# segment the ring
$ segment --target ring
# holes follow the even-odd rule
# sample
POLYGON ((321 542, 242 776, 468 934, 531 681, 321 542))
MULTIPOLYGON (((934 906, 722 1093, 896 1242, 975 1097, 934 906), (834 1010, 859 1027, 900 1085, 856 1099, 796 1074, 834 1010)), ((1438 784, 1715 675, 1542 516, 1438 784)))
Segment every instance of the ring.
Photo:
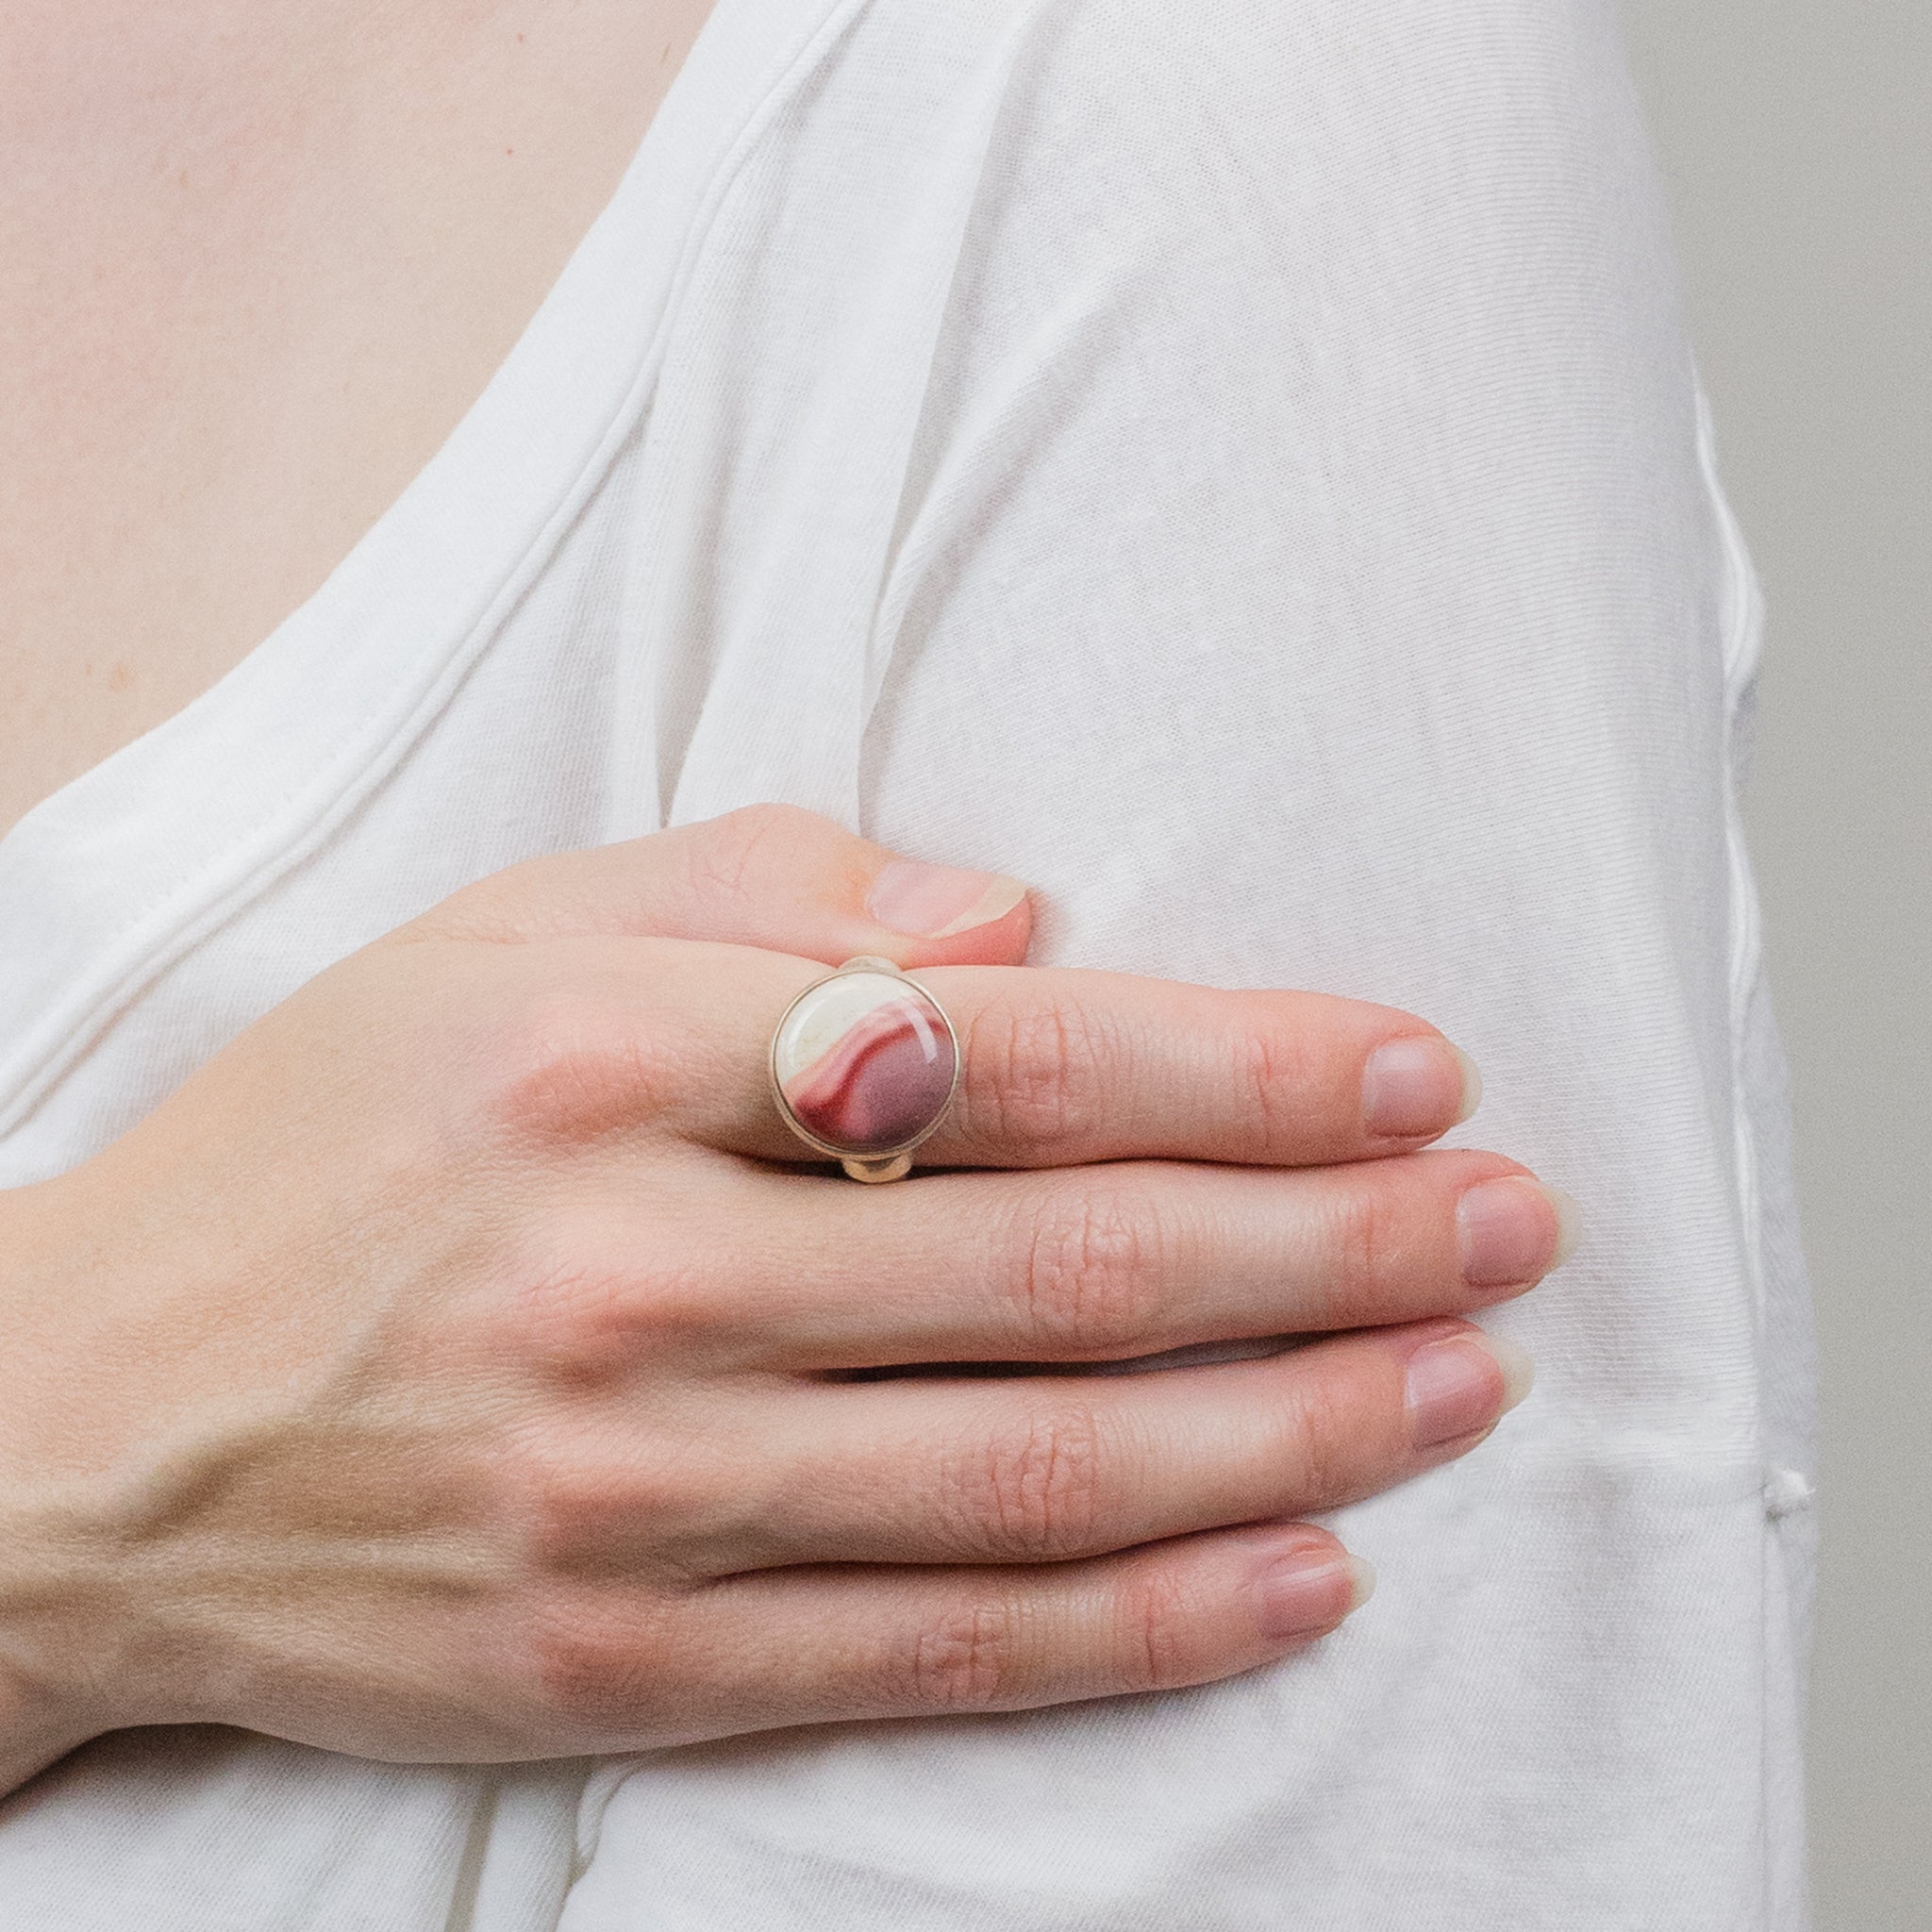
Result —
POLYGON ((912 1151, 941 1124, 958 1089, 960 1058, 957 1036, 944 1010, 927 991, 888 959, 861 955, 805 989, 790 1004, 774 1027, 770 1052, 770 1076, 778 1111, 792 1133, 816 1151, 838 1159, 848 1176, 867 1183, 897 1180, 910 1171, 912 1151))

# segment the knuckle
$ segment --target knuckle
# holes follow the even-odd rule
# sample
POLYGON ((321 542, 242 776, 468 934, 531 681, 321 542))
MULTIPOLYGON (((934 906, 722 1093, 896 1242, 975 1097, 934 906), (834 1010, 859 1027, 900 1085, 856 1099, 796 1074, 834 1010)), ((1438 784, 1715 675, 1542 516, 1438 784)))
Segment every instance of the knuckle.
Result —
POLYGON ((1032 1414, 1020 1425, 956 1461, 943 1477, 943 1491, 961 1542, 967 1549, 1040 1561, 1074 1554, 1090 1546, 1098 1523, 1102 1478, 1099 1430, 1091 1411, 1071 1405, 1032 1414))
POLYGON ((754 804, 728 812, 698 828, 684 847, 685 886, 696 902, 711 905, 762 898, 762 884, 820 821, 801 808, 776 804, 754 804))
POLYGON ((507 1514, 514 1527, 513 1541, 533 1577, 611 1574, 634 1577, 641 1566, 654 1573, 680 1571, 676 1556, 707 1528, 721 1487, 713 1457, 695 1441, 680 1442, 656 1435, 623 1448, 554 1425, 530 1433, 508 1456, 503 1480, 507 1514))
POLYGON ((622 1607, 591 1591, 550 1591, 531 1611, 524 1629, 524 1653, 539 1704, 564 1735, 589 1743, 634 1733, 641 1711, 675 1668, 676 1659, 652 1615, 631 1597, 622 1607))
POLYGON ((525 1141, 577 1145, 634 1128, 675 1100, 681 1075, 671 1040, 639 1022, 633 1008, 585 985, 546 987, 526 996, 514 1015, 494 1029, 489 1043, 491 1063, 489 1114, 494 1124, 525 1141))
POLYGON ((1309 1140, 1310 1074, 1307 1045, 1289 1028, 1259 1022, 1240 1036, 1241 1088, 1259 1127, 1262 1144, 1270 1149, 1298 1146, 1309 1140))
POLYGON ((605 1541, 631 1499, 614 1473, 587 1457, 551 1444, 526 1448, 519 1457, 508 1481, 524 1550, 532 1566, 544 1576, 579 1570, 605 1541))
POLYGON ((1027 1001, 995 1000, 973 1016, 967 1026, 958 1106, 961 1129, 972 1142, 1021 1154, 1063 1149, 1089 1137, 1101 1124, 1104 1073, 1111 1046, 1095 1013, 1070 997, 1027 1001))
POLYGON ((1145 1340, 1158 1322, 1174 1239, 1165 1216, 1148 1197, 1124 1188, 1088 1186, 1057 1187, 1023 1224, 1013 1285, 1028 1332, 1047 1341, 1082 1349, 1130 1349, 1145 1340))
POLYGON ((1290 1437, 1289 1467, 1292 1470, 1292 1509, 1303 1509, 1348 1500, 1361 1492, 1363 1469, 1385 1432, 1357 1386, 1343 1374, 1328 1373, 1328 1363, 1297 1380, 1287 1413, 1290 1437))
POLYGON ((1329 1275, 1333 1312, 1367 1320, 1386 1311, 1410 1257, 1404 1236, 1401 1202, 1376 1176, 1376 1184, 1350 1186, 1336 1206, 1330 1235, 1329 1275))
POLYGON ((1169 1565, 1150 1569, 1121 1591, 1117 1616, 1118 1641, 1116 1665, 1123 1690, 1130 1693, 1173 1689, 1197 1680, 1199 1661, 1194 1636, 1201 1619, 1178 1571, 1169 1565))
POLYGON ((943 1711, 964 1711, 999 1708, 1012 1702, 1021 1688, 1023 1645, 1021 1613, 1010 1602, 986 1598, 952 1609, 916 1627, 891 1669, 903 1700, 915 1707, 943 1711))
POLYGON ((526 1234, 506 1259, 490 1337, 506 1359, 577 1382, 593 1382, 631 1370, 641 1357, 687 1352, 714 1324, 705 1274, 663 1247, 645 1255, 572 1222, 526 1234))

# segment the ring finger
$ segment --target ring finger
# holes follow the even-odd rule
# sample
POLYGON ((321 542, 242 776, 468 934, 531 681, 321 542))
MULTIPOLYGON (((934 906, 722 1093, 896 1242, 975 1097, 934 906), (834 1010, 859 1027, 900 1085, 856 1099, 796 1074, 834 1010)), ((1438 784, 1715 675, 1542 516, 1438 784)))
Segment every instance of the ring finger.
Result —
POLYGON ((936 1564, 1035 1563, 1095 1556, 1183 1534, 1327 1509, 1379 1491, 1474 1448, 1528 1387, 1528 1362, 1510 1343, 1448 1320, 1332 1338, 1268 1358, 1121 1377, 927 1377, 758 1390, 754 1426, 712 1425, 714 1442, 756 1443, 755 1455, 728 1449, 708 1456, 715 1493, 689 1517, 688 1533, 636 1535, 651 1513, 633 1506, 621 1474, 593 1485, 608 1505, 603 1523, 582 1524, 610 1566, 656 1554, 698 1575, 814 1563, 936 1564))

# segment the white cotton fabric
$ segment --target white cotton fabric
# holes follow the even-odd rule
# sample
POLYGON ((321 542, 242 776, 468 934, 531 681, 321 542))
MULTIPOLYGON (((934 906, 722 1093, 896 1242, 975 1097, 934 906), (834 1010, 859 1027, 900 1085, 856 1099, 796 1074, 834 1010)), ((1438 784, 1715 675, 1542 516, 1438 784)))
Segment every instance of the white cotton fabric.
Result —
POLYGON ((45 803, 0 843, 0 1180, 23 1184, 83 1160, 308 976, 467 881, 517 859, 777 798, 822 809, 909 854, 1022 874, 1042 896, 1041 958, 1230 984, 1318 987, 1416 1008, 1476 1056, 1489 1097, 1458 1140, 1506 1148, 1580 1197, 1588 1235, 1569 1269, 1493 1319, 1539 1361, 1539 1389, 1478 1454, 1334 1519, 1382 1574, 1374 1602, 1311 1655, 1212 1689, 1035 1714, 816 1729, 625 1760, 489 1770, 376 1766, 234 1732, 150 1731, 99 1741, 0 1810, 0 1926, 146 1932, 1740 1932, 1803 1925, 1796 1720, 1810 1567, 1808 1341, 1778 1069, 1731 785, 1759 625, 1751 572, 1719 495, 1638 109, 1601 0, 722 0, 624 183, 491 386, 429 467, 315 596, 205 698, 45 803))

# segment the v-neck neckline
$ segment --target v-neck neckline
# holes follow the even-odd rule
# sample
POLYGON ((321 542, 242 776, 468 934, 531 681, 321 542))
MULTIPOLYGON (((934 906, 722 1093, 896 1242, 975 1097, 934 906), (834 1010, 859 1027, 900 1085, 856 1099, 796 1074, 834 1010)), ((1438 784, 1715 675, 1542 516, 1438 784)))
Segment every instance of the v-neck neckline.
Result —
POLYGON ((104 1026, 160 972, 326 841, 415 743, 540 572, 648 405, 665 328, 690 259, 769 102, 824 28, 861 0, 717 0, 614 192, 491 380, 435 455, 305 603, 198 698, 32 808, 0 841, 0 1134, 15 1129, 104 1026))

